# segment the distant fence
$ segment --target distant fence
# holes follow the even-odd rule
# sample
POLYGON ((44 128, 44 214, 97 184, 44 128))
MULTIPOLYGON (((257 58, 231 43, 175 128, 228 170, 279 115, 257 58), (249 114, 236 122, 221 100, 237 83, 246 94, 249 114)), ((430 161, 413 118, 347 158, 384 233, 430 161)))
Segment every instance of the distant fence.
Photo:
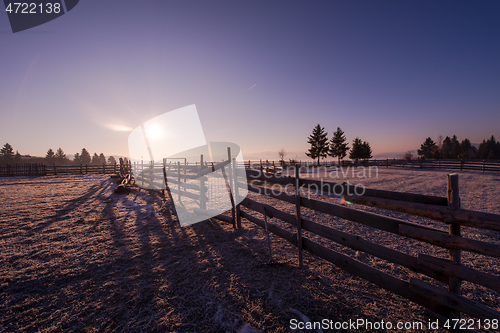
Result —
MULTIPOLYGON (((421 169, 450 170, 464 171, 469 170, 485 172, 500 172, 500 160, 416 160, 394 159, 371 159, 369 160, 360 160, 356 161, 348 160, 342 160, 340 166, 346 167, 349 166, 375 166, 388 168, 421 169)), ((245 164, 249 166, 247 167, 258 168, 261 166, 265 168, 273 166, 276 167, 281 166, 281 161, 257 160, 250 160, 245 164)), ((286 166, 294 165, 305 166, 317 166, 317 163, 313 161, 298 161, 292 163, 285 161, 286 166)), ((332 167, 339 166, 338 161, 320 161, 320 166, 332 167)))
POLYGON ((29 176, 63 175, 78 174, 109 174, 116 173, 120 170, 116 163, 115 164, 91 165, 56 165, 34 164, 16 164, 0 165, 0 177, 29 176))

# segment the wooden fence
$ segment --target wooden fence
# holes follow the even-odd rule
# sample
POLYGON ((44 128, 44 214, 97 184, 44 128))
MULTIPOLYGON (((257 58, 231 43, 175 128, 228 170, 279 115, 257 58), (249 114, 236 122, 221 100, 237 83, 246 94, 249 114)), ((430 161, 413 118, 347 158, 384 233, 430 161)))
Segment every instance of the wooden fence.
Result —
POLYGON ((239 210, 240 214, 237 218, 244 218, 283 238, 298 248, 298 265, 303 266, 303 250, 307 251, 332 263, 350 273, 425 307, 428 315, 441 321, 441 324, 451 323, 450 331, 454 331, 453 324, 461 322, 448 320, 460 318, 460 312, 478 319, 499 320, 500 312, 461 296, 462 279, 500 293, 500 277, 477 270, 465 265, 461 261, 461 251, 468 251, 500 259, 500 245, 462 237, 460 233, 460 226, 466 226, 481 229, 500 231, 500 215, 460 209, 458 187, 458 174, 448 175, 448 194, 447 198, 414 194, 367 189, 362 196, 348 196, 347 200, 360 204, 413 214, 430 218, 446 223, 449 227, 448 233, 422 225, 338 205, 302 196, 298 189, 302 187, 319 194, 327 196, 337 196, 332 189, 342 188, 346 194, 349 186, 352 194, 352 185, 332 183, 296 177, 283 177, 249 168, 246 172, 251 183, 238 185, 251 191, 295 205, 295 214, 286 213, 271 206, 246 198, 241 204, 245 208, 262 214, 262 218, 257 218, 246 210, 239 210), (450 260, 433 257, 423 253, 414 256, 370 242, 361 238, 301 217, 301 208, 307 208, 398 235, 414 239, 448 249, 450 253, 450 260), (407 282, 311 240, 303 235, 304 230, 350 248, 408 268, 413 271, 449 285, 448 290, 412 277, 407 282), (266 222, 268 217, 276 218, 294 227, 294 232, 280 228, 278 225, 266 222), (272 191, 269 186, 276 184, 295 188, 294 194, 272 191))
POLYGON ((29 176, 63 175, 78 174, 109 174, 116 173, 120 170, 116 163, 115 164, 91 165, 56 165, 34 164, 11 164, 0 166, 0 177, 29 176))
MULTIPOLYGON (((361 160, 357 161, 345 160, 341 161, 340 166, 344 167, 353 166, 375 166, 389 168, 420 169, 449 170, 492 172, 500 172, 500 161, 496 160, 416 160, 394 159, 372 159, 368 160, 361 160)), ((279 161, 248 160, 246 164, 249 168, 260 168, 265 169, 269 167, 279 167, 282 163, 279 161)), ((317 166, 317 163, 312 161, 299 161, 292 165, 307 166, 317 166)), ((320 166, 332 167, 339 166, 337 161, 321 161, 320 166)), ((285 166, 290 166, 290 162, 284 162, 285 166)))
MULTIPOLYGON (((458 188, 458 174, 448 175, 448 197, 442 197, 369 189, 364 189, 363 195, 357 195, 353 184, 328 182, 300 177, 300 165, 288 170, 294 177, 276 173, 277 166, 271 167, 259 161, 256 165, 250 162, 244 166, 258 166, 258 169, 246 168, 247 184, 235 181, 234 189, 240 188, 286 202, 294 207, 295 215, 275 208, 271 205, 260 203, 247 197, 238 205, 232 204, 231 215, 220 214, 214 217, 232 224, 234 228, 241 228, 241 219, 245 219, 283 238, 297 247, 298 265, 303 267, 303 251, 307 251, 349 272, 426 308, 427 315, 439 320, 442 328, 448 322, 450 331, 454 331, 453 326, 458 323, 462 313, 479 320, 500 320, 500 312, 461 295, 461 282, 464 280, 500 293, 500 277, 472 268, 474 263, 463 264, 461 256, 462 250, 500 259, 500 245, 461 236, 461 226, 477 228, 477 235, 486 230, 500 231, 500 215, 461 209, 458 188), (326 214, 405 237, 441 247, 449 251, 449 259, 436 258, 424 252, 414 256, 375 243, 302 217, 303 208, 326 214), (416 278, 404 280, 361 262, 307 237, 304 231, 314 234, 329 242, 334 242, 356 251, 360 251, 406 268, 448 285, 448 288, 443 288, 416 278), (449 231, 445 232, 431 227, 343 206, 304 196, 302 192, 318 194, 327 197, 338 197, 338 192, 353 194, 345 196, 347 200, 353 203, 416 215, 440 221, 447 225, 449 231), (273 223, 268 223, 268 218, 276 218, 289 225, 294 232, 273 223), (294 191, 273 191, 275 185, 294 191), (262 216, 256 218, 255 211, 262 216), (270 169, 274 172, 264 172, 270 169)), ((187 195, 199 200, 200 208, 195 213, 204 212, 203 205, 205 194, 204 175, 229 164, 230 154, 228 160, 215 163, 206 163, 201 159, 200 164, 190 165, 179 161, 149 166, 151 175, 163 172, 170 195, 187 195), (188 179, 200 179, 200 184, 185 184, 188 179), (173 178, 167 179, 165 171, 168 167, 173 178)), ((143 171, 143 181, 147 182, 148 174, 144 165, 136 167, 143 171)), ((232 196, 228 185, 229 196, 232 196)))

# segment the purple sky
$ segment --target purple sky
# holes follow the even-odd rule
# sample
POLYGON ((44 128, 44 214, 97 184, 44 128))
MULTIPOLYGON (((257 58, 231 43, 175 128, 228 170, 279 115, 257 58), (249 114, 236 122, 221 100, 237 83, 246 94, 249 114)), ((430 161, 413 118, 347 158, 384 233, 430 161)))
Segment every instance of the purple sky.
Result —
POLYGON ((496 1, 130 1, 83 0, 69 13, 55 20, 29 30, 12 34, 6 13, 0 15, 0 146, 7 142, 22 154, 44 155, 49 148, 61 148, 69 155, 86 148, 92 153, 128 155, 127 140, 129 131, 154 116, 195 103, 208 141, 230 141, 240 145, 244 155, 284 148, 294 155, 307 150, 307 137, 318 122, 331 134, 339 125, 351 142, 356 136, 371 143, 374 154, 418 149, 425 138, 457 134, 460 141, 466 137, 476 144, 493 135, 500 139, 500 3, 496 1))

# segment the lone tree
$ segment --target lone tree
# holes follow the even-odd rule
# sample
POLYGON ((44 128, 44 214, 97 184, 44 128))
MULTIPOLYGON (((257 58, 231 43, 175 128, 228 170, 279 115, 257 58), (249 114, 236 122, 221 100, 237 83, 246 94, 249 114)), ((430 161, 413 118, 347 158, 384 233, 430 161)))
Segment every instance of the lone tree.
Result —
POLYGON ((280 151, 279 149, 278 156, 279 156, 281 165, 284 165, 285 161, 284 163, 284 158, 287 154, 287 153, 283 147, 280 151))
POLYGON ((327 135, 327 132, 325 132, 323 127, 318 124, 313 130, 313 134, 308 137, 308 142, 311 146, 306 154, 309 157, 313 159, 317 159, 319 165, 320 161, 320 157, 326 158, 328 153, 329 147, 327 135))
POLYGON ((45 157, 48 163, 51 164, 55 162, 55 155, 54 151, 50 148, 47 152, 45 157))
POLYGON ((5 163, 8 163, 12 161, 14 156, 14 154, 13 147, 8 143, 6 143, 0 151, 2 159, 5 163))
MULTIPOLYGON (((437 147, 434 141, 429 137, 428 137, 422 145, 421 143, 421 148, 422 149, 418 150, 418 155, 423 157, 425 159, 430 159, 435 156, 435 152, 437 148, 437 147)), ((443 143, 443 147, 445 145, 444 141, 443 143)))
POLYGON ((349 150, 349 146, 348 146, 346 138, 343 131, 338 127, 336 132, 334 132, 333 136, 331 139, 328 154, 333 157, 338 157, 338 163, 340 167, 341 160, 346 157, 347 153, 349 150))

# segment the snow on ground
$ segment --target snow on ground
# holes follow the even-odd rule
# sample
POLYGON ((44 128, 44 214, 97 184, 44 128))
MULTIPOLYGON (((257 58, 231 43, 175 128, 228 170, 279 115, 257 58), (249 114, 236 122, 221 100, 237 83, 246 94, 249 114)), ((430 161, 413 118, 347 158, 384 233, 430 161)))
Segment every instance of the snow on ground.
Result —
MULTIPOLYGON (((183 228, 179 227, 172 202, 159 192, 134 188, 131 193, 120 195, 112 193, 117 185, 106 175, 79 175, 74 176, 18 177, 0 179, 0 305, 0 331, 34 331, 38 332, 85 331, 135 332, 139 331, 218 332, 259 329, 271 332, 289 332, 290 318, 300 319, 302 314, 315 322, 325 318, 337 321, 362 318, 374 321, 425 321, 422 308, 351 275, 320 259, 306 254, 304 269, 296 268, 296 248, 277 237, 271 236, 274 259, 284 264, 270 266, 265 264, 269 259, 265 231, 243 219, 242 230, 233 230, 230 225, 210 220, 183 228)), ((378 177, 362 178, 362 183, 370 188, 446 196, 446 171, 402 170, 380 168, 378 177)), ((446 258, 447 252, 437 247, 424 245, 347 221, 304 209, 302 216, 413 255, 421 252, 446 258)), ((474 172, 459 173, 462 207, 500 214, 500 175, 474 172)), ((306 234, 314 240, 403 279, 418 275, 403 268, 306 234)), ((464 283, 464 295, 498 309, 500 305, 498 293, 464 283)), ((478 255, 464 254, 464 261, 479 269, 495 274, 500 274, 498 263, 478 255)), ((443 228, 443 223, 399 213, 354 205, 352 207, 443 228)), ((500 243, 499 233, 494 232, 478 232, 470 228, 463 228, 468 237, 500 243)), ((279 201, 250 194, 256 200, 269 203, 285 211, 293 212, 293 206, 279 201)), ((270 222, 287 227, 274 218, 270 222)), ((350 177, 353 183, 359 183, 357 177, 350 177)), ((334 198, 321 198, 335 203, 334 198)), ((345 181, 329 177, 329 181, 345 181)))

